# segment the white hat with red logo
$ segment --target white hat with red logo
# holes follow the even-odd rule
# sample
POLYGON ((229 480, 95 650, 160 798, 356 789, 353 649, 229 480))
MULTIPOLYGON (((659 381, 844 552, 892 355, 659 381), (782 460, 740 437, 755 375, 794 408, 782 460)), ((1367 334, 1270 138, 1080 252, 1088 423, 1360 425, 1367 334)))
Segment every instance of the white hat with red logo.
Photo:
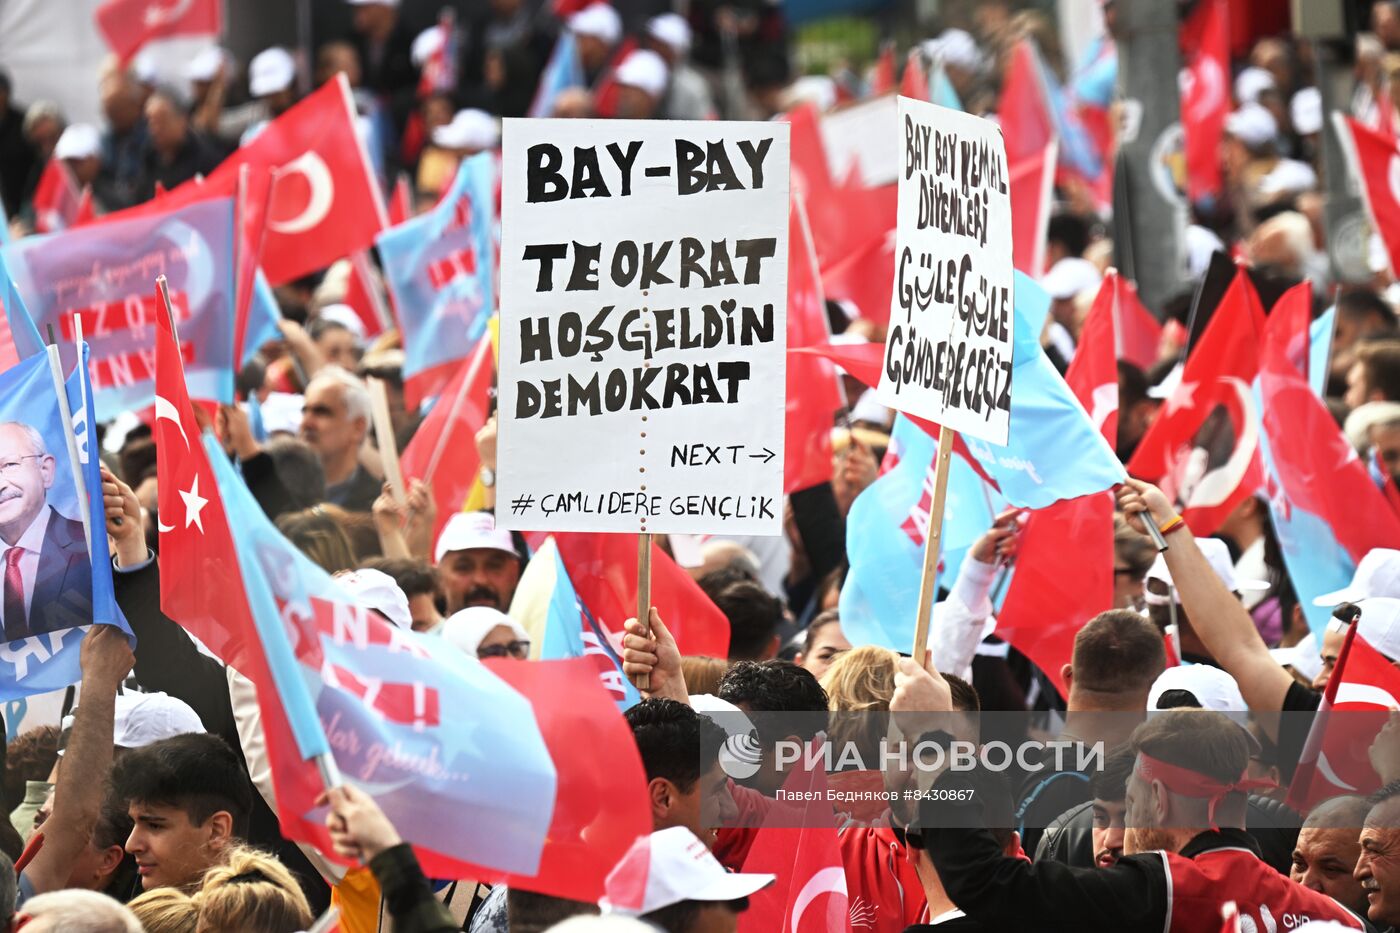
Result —
POLYGON ((605 894, 600 903, 604 913, 628 916, 642 916, 684 901, 728 902, 748 897, 775 881, 775 874, 728 873, 704 844, 687 827, 670 827, 638 838, 605 880, 605 894))

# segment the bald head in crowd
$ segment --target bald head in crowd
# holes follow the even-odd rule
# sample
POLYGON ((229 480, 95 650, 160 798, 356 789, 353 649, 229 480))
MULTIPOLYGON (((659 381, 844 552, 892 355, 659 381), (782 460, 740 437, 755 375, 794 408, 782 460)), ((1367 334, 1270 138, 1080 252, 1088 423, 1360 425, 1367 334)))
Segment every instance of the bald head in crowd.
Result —
POLYGON ((1359 836, 1370 807, 1366 797, 1347 795, 1324 801, 1312 810, 1300 829, 1292 856, 1291 879, 1304 886, 1326 894, 1357 914, 1364 915, 1367 909, 1366 893, 1354 873, 1361 850, 1359 836))

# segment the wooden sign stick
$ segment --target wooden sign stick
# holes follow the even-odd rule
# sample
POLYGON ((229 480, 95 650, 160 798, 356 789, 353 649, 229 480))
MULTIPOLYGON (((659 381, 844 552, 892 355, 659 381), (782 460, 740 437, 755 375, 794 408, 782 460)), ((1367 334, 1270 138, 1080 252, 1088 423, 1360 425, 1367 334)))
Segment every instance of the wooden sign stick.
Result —
MULTIPOLYGON (((637 588, 638 604, 637 618, 643 627, 645 635, 650 635, 649 617, 651 606, 651 580, 652 534, 648 532, 641 532, 638 537, 638 584, 637 588)), ((650 691, 650 674, 642 673, 634 676, 633 685, 640 691, 650 691)))
POLYGON ((371 399, 371 410, 376 439, 386 480, 390 486, 392 494, 400 506, 406 505, 406 493, 389 408, 386 388, 382 380, 371 376, 367 381, 371 399))
POLYGON ((911 655, 914 661, 922 667, 925 663, 932 609, 936 594, 937 570, 940 557, 943 519, 950 459, 956 432, 942 425, 938 436, 933 499, 926 536, 916 627, 911 655))

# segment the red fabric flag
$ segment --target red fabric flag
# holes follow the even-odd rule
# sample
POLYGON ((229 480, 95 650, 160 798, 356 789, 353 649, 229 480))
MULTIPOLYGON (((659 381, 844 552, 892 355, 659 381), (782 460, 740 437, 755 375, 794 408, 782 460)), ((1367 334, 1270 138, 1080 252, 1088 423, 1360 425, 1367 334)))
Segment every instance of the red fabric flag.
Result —
POLYGON ((1127 468, 1131 474, 1159 485, 1179 506, 1198 537, 1212 534, 1242 500, 1260 488, 1263 472, 1258 450, 1259 417, 1251 386, 1258 373, 1265 322, 1262 306, 1246 272, 1240 270, 1184 366, 1180 385, 1166 402, 1138 446, 1127 468))
POLYGON ((390 226, 399 224, 411 218, 414 214, 413 210, 411 186, 407 174, 401 172, 397 178, 388 205, 388 222, 390 226))
POLYGON ((1134 285, 1115 272, 1110 275, 1115 284, 1114 325, 1116 353, 1118 357, 1147 372, 1158 360, 1163 327, 1142 304, 1134 285))
POLYGON ((881 49, 873 71, 869 96, 877 96, 893 90, 896 86, 895 71, 895 51, 893 43, 885 43, 881 49))
POLYGON ((261 241, 261 263, 270 285, 282 284, 323 268, 359 249, 371 248, 376 234, 387 225, 387 213, 366 152, 356 130, 356 110, 343 72, 267 125, 249 144, 238 149, 203 183, 187 182, 154 203, 107 215, 105 221, 171 209, 202 199, 236 196, 241 166, 250 167, 243 220, 249 244, 261 241), (278 183, 271 185, 275 170, 278 183))
MULTIPOLYGON (((997 619, 997 634, 1027 656, 1055 682, 1062 695, 1069 695, 1060 671, 1070 661, 1075 635, 1092 617, 1113 607, 1113 497, 1107 493, 1098 493, 1058 502, 1032 512, 1024 524, 1015 571, 997 619)), ((1086 322, 1077 352, 1066 374, 1066 382, 1112 445, 1116 435, 1118 388, 1109 284, 1105 282, 1086 322)))
MULTIPOLYGON (((790 354, 786 361, 785 493, 791 493, 829 481, 832 477, 831 431, 836 411, 844 406, 845 401, 835 368, 829 360, 809 354, 790 354)), ((814 248, 810 240, 801 203, 794 199, 790 217, 787 337, 789 349, 828 343, 830 337, 825 307, 817 271, 813 264, 814 248)))
MULTIPOLYGON (((559 552, 579 598, 606 632, 621 636, 624 620, 637 616, 637 584, 638 544, 636 535, 574 532, 554 535, 559 552)), ((680 566, 653 543, 651 602, 676 640, 681 654, 727 658, 730 630, 728 619, 680 566)))
POLYGON ((1327 798, 1344 794, 1367 794, 1379 788, 1381 782, 1369 760, 1368 751, 1393 710, 1400 709, 1400 671, 1358 634, 1355 624, 1349 628, 1311 729, 1289 791, 1288 804, 1305 812, 1327 798))
POLYGON ((628 37, 617 49, 595 82, 593 92, 595 113, 600 117, 617 117, 621 86, 616 79, 616 70, 622 63, 637 47, 637 40, 628 37))
POLYGON ((434 543, 451 516, 462 509, 481 468, 474 435, 486 424, 490 402, 489 393, 495 373, 491 339, 488 334, 483 336, 472 354, 458 365, 457 372, 401 454, 400 465, 406 479, 419 479, 432 486, 437 515, 433 535, 434 543))
POLYGON ((513 887, 580 901, 595 902, 603 895, 605 878, 638 836, 652 832, 652 819, 647 796, 645 773, 630 728, 601 684, 592 658, 552 661, 488 661, 488 668, 530 701, 542 736, 559 773, 554 812, 537 873, 529 877, 513 875, 483 876, 483 880, 502 881, 513 887))
POLYGON ((1342 118, 1343 124, 1339 127, 1344 141, 1352 143, 1349 147, 1354 159, 1353 166, 1358 175, 1373 230, 1378 232, 1385 244, 1392 272, 1400 269, 1400 192, 1392 180, 1400 176, 1400 152, 1395 138, 1369 129, 1351 118, 1342 118))
MULTIPOLYGON (((186 386, 180 348, 165 314, 157 314, 155 436, 157 446, 159 561, 162 611, 200 640, 211 652, 253 682, 269 687, 259 693, 260 718, 268 748, 294 750, 298 746, 280 704, 251 612, 228 521, 210 463, 201 442, 201 433, 186 386)), ((282 830, 290 838, 326 845, 324 824, 302 815, 311 813, 323 786, 316 767, 292 754, 269 755, 282 830)))
MULTIPOLYGON (((804 104, 789 112, 785 117, 790 125, 791 190, 793 197, 803 197, 810 212, 821 197, 825 197, 834 186, 819 126, 820 116, 812 104, 804 104)), ((814 221, 814 237, 816 225, 814 221)))
POLYGON ((921 55, 916 48, 909 54, 901 81, 900 95, 923 101, 929 101, 929 82, 923 63, 921 55))
POLYGON ((748 910, 739 915, 738 933, 839 933, 850 930, 847 880, 831 804, 827 799, 826 771, 817 757, 823 738, 814 739, 812 753, 816 766, 796 768, 782 785, 788 800, 806 800, 806 804, 775 808, 774 813, 783 815, 783 819, 773 819, 757 831, 743 865, 743 873, 776 874, 775 882, 750 897, 748 910))
POLYGON ((74 225, 80 206, 80 194, 70 171, 61 159, 50 157, 37 183, 33 199, 36 233, 50 233, 63 231, 74 225))
POLYGON ((1223 189, 1219 148, 1231 105, 1228 6, 1227 0, 1202 0, 1182 25, 1180 34, 1186 79, 1181 98, 1182 125, 1186 136, 1185 150, 1188 196, 1192 202, 1219 195, 1223 189))
POLYGON ((389 311, 386 297, 374 273, 372 262, 367 251, 359 250, 350 256, 351 266, 344 303, 354 311, 364 327, 366 338, 376 337, 394 323, 389 311))
POLYGON ((1012 212, 1013 266, 1035 279, 1044 274, 1046 238, 1052 205, 1058 146, 1052 138, 1037 154, 1011 161, 1008 167, 1008 185, 1012 212))
POLYGON ((96 25, 107 43, 124 64, 148 42, 180 36, 219 36, 223 33, 222 0, 105 0, 97 8, 95 14, 96 25))
POLYGON ((72 226, 77 227, 91 222, 97 218, 91 185, 83 186, 81 195, 72 226))
POLYGON ((855 305, 861 317, 883 325, 888 321, 895 278, 895 237, 897 188, 892 184, 876 188, 843 187, 834 189, 824 198, 806 200, 825 293, 829 299, 850 301, 855 305))
POLYGON ((1013 48, 1003 79, 1002 92, 997 111, 997 117, 1004 137, 1009 167, 1015 167, 1022 159, 1038 158, 1057 135, 1046 92, 1041 79, 1034 49, 1027 40, 1020 40, 1013 48))

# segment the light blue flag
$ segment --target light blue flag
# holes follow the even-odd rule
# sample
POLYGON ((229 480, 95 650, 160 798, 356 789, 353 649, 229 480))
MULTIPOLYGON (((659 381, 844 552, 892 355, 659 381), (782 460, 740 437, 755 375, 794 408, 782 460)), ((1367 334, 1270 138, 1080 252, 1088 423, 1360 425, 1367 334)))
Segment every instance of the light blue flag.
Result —
POLYGON ((967 447, 997 484, 1008 502, 1019 507, 1041 508, 1062 500, 1102 491, 1122 482, 1126 472, 1107 441, 1042 349, 1039 340, 1051 299, 1039 285, 1019 271, 1015 275, 1015 323, 1011 405, 1007 446, 1001 448, 964 434, 967 447))
POLYGON ((622 671, 621 660, 611 646, 606 635, 578 596, 558 550, 554 548, 555 583, 542 640, 540 660, 551 660, 590 657, 597 659, 600 681, 612 695, 620 710, 625 710, 641 700, 641 696, 622 671))
POLYGON ((538 89, 526 115, 533 118, 546 118, 552 116, 558 96, 565 90, 572 88, 581 88, 585 86, 585 76, 578 52, 576 38, 570 30, 564 28, 561 32, 549 59, 541 75, 538 89))
POLYGON ((12 239, 9 227, 9 219, 2 200, 0 202, 0 246, 8 245, 12 239))
MULTIPOLYGON (((850 567, 840 595, 841 626, 853 645, 873 644, 908 652, 917 614, 924 545, 927 536, 932 497, 932 467, 937 449, 935 439, 901 415, 897 416, 890 442, 898 463, 857 497, 847 518, 846 546, 850 567)), ((990 527, 999 501, 987 495, 985 484, 959 456, 952 457, 945 506, 939 585, 950 586, 971 545, 990 527)))
POLYGON ((929 98, 932 103, 958 111, 963 111, 963 105, 941 61, 934 61, 929 73, 929 98))
POLYGON ((1310 348, 1308 364, 1308 372, 1310 387, 1318 399, 1325 399, 1331 359, 1331 349, 1335 324, 1336 306, 1333 305, 1310 325, 1310 348))
POLYGON ((36 354, 44 352, 44 344, 14 280, 4 262, 3 254, 0 254, 0 292, 4 306, 5 324, 8 328, 10 338, 13 342, 19 359, 25 359, 36 354))

